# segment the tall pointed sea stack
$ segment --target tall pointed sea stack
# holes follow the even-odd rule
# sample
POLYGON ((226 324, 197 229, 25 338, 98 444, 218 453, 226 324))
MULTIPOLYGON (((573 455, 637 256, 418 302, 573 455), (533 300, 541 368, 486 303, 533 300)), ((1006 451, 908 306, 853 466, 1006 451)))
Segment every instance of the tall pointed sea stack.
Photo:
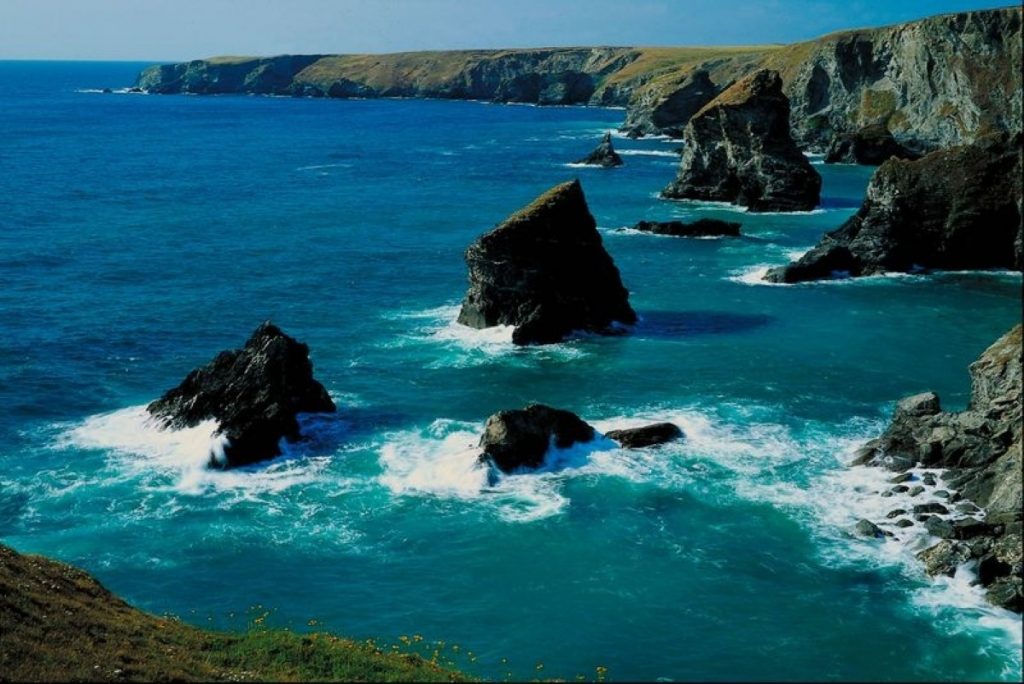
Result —
POLYGON ((222 351, 208 364, 189 373, 180 385, 170 390, 146 408, 164 428, 177 429, 195 426, 211 418, 219 423, 218 434, 227 438, 222 462, 212 453, 210 464, 219 467, 245 465, 280 455, 279 443, 282 438, 292 442, 300 438, 297 413, 333 412, 337 409, 324 387, 314 379, 307 346, 287 335, 270 322, 265 322, 256 329, 242 349, 222 351))
POLYGON ((792 139, 789 124, 790 107, 777 71, 761 70, 735 83, 696 113, 685 128, 683 150, 678 177, 661 193, 665 198, 731 202, 758 212, 811 210, 818 205, 822 180, 792 139))
POLYGON ((578 179, 555 186, 469 246, 465 254, 469 272, 470 285, 458 318, 459 323, 475 328, 514 325, 513 342, 520 345, 558 342, 573 331, 610 332, 614 322, 633 324, 636 319, 618 270, 604 248, 578 179))

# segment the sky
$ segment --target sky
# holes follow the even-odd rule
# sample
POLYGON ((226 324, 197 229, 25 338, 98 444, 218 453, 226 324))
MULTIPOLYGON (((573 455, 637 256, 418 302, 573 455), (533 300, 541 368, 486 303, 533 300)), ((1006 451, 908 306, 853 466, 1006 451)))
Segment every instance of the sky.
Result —
POLYGON ((0 59, 66 59, 176 61, 220 55, 252 55, 384 52, 416 50, 593 45, 722 45, 788 43, 814 37, 840 29, 884 25, 942 13, 1008 5, 1007 1, 947 0, 0 0, 0 59))

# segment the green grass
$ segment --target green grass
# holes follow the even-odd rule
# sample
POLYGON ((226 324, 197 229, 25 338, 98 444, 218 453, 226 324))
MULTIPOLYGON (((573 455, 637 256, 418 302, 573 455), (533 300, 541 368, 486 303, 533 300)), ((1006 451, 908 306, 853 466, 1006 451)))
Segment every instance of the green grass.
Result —
POLYGON ((378 648, 373 642, 358 642, 321 632, 304 634, 264 627, 265 614, 254 618, 245 632, 222 632, 199 629, 169 617, 159 617, 139 610, 118 599, 84 571, 38 556, 22 555, 0 543, 0 681, 136 680, 153 681, 305 681, 428 682, 469 681, 469 677, 416 654, 378 648))

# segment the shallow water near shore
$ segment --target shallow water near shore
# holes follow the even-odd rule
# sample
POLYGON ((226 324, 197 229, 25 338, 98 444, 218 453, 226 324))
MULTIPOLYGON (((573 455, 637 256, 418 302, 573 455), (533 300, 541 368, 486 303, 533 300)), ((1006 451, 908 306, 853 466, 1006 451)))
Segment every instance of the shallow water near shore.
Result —
POLYGON ((822 209, 804 214, 756 215, 721 206, 659 200, 656 193, 674 177, 676 141, 614 139, 627 164, 616 170, 566 167, 622 122, 622 110, 522 107, 439 101, 343 101, 250 97, 147 96, 78 91, 125 86, 144 64, 0 63, 4 211, 0 212, 0 444, 0 541, 82 566, 136 606, 203 624, 238 626, 250 605, 272 607, 271 623, 309 630, 309 620, 346 635, 389 642, 414 634, 459 645, 465 670, 487 678, 592 677, 600 665, 611 679, 1020 680, 1020 618, 986 606, 966 574, 938 584, 922 576, 908 545, 852 539, 847 530, 877 503, 884 473, 843 467, 855 446, 881 431, 897 398, 927 389, 939 391, 946 409, 962 409, 969 396, 968 364, 1020 318, 1019 274, 953 273, 790 286, 762 285, 756 274, 801 252, 857 210, 872 170, 863 167, 815 165, 824 178, 822 209), (585 337, 545 348, 515 349, 506 330, 471 331, 454 323, 467 278, 461 253, 470 241, 555 183, 577 176, 641 320, 628 336, 585 337), (306 418, 308 440, 271 463, 226 473, 203 469, 212 426, 163 434, 146 423, 144 405, 222 349, 240 346, 256 324, 268 318, 309 345, 317 376, 339 404, 338 416, 306 418), (475 462, 474 444, 488 413, 534 400, 573 410, 602 430, 668 419, 684 428, 686 440, 654 451, 616 450, 604 441, 562 453, 547 471, 490 481, 475 462), (622 231, 638 221, 701 217, 741 221, 744 237, 689 241, 622 231))

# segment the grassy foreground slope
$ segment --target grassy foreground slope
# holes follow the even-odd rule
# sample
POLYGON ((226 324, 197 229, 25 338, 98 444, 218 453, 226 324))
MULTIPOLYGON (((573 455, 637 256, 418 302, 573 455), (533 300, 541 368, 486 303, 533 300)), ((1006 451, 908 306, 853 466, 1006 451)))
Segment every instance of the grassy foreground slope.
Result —
POLYGON ((414 654, 385 653, 366 643, 355 642, 324 633, 300 634, 282 630, 255 629, 242 633, 208 631, 140 611, 115 596, 84 571, 39 556, 23 555, 0 543, 0 681, 132 680, 229 681, 330 681, 433 682, 468 681, 462 674, 446 670, 414 654))

